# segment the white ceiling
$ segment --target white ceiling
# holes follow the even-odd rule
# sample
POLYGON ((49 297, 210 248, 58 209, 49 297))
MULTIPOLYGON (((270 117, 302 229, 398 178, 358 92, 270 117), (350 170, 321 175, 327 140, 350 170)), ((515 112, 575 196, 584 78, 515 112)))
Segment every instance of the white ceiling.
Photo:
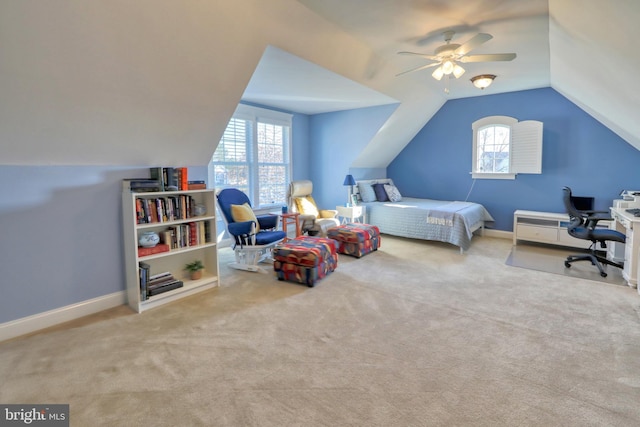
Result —
POLYGON ((269 45, 264 53, 247 86, 242 97, 243 100, 308 115, 388 104, 398 102, 397 100, 294 55, 269 45))
MULTIPOLYGON (((640 55, 628 54, 635 50, 633 44, 638 38, 637 18, 640 14, 640 2, 623 0, 605 2, 557 0, 393 0, 297 0, 302 4, 370 47, 377 56, 369 70, 373 75, 383 68, 394 70, 390 77, 424 90, 424 101, 434 113, 446 100, 531 89, 551 86, 613 130, 640 150, 640 127, 637 115, 638 84, 632 79, 619 79, 620 75, 632 75, 640 66, 640 55), (443 34, 445 30, 455 30, 452 42, 462 44, 480 32, 489 33, 494 38, 474 50, 473 54, 515 52, 518 58, 510 62, 468 63, 462 64, 467 72, 459 79, 449 79, 449 94, 445 93, 445 79, 437 81, 431 77, 432 68, 396 77, 395 74, 431 62, 417 57, 398 55, 397 51, 410 51, 432 54, 436 48, 444 43, 443 34), (481 91, 471 85, 470 77, 486 73, 498 75, 491 87, 481 91)), ((266 52, 247 88, 244 96, 253 101, 310 114, 385 103, 385 98, 379 98, 355 83, 285 53, 266 52)), ((372 166, 362 159, 354 166, 372 166)), ((385 160, 379 159, 372 163, 384 167, 385 160)))
POLYGON ((592 115, 640 150, 640 122, 637 118, 640 87, 635 76, 640 64, 635 42, 640 38, 640 0, 236 0, 232 1, 172 0, 140 0, 132 1, 23 0, 0 3, 0 165, 164 165, 185 166, 206 164, 243 95, 248 100, 308 114, 392 103, 397 105, 388 119, 358 155, 350 167, 385 168, 447 100, 550 86, 592 115), (481 31, 494 36, 472 53, 517 53, 517 58, 510 62, 463 64, 467 71, 459 80, 451 79, 449 96, 444 93, 444 83, 433 79, 428 70, 395 77, 399 73, 424 63, 420 58, 397 55, 402 49, 430 54, 443 42, 442 31, 455 29, 453 42, 462 43, 481 31), (499 76, 484 92, 471 86, 470 77, 486 72, 499 76))
MULTIPOLYGON (((458 80, 452 79, 449 83, 449 94, 445 94, 445 79, 438 81, 431 77, 432 68, 396 77, 432 88, 442 101, 453 99, 549 86, 549 25, 548 4, 547 0, 476 1, 460 0, 434 1, 396 0, 367 0, 365 8, 361 0, 298 0, 298 1, 371 47, 380 58, 399 73, 432 62, 424 59, 398 55, 397 51, 412 51, 431 55, 437 47, 444 44, 443 32, 452 29, 456 32, 451 42, 461 44, 481 32, 489 32, 494 38, 474 50, 472 54, 516 52, 517 58, 510 62, 476 63, 462 64, 467 72, 458 80), (493 85, 482 92, 471 85, 470 77, 486 73, 498 75, 493 85)), ((243 99, 308 114, 377 105, 389 102, 356 83, 309 62, 275 49, 270 49, 263 56, 244 94, 243 99)))

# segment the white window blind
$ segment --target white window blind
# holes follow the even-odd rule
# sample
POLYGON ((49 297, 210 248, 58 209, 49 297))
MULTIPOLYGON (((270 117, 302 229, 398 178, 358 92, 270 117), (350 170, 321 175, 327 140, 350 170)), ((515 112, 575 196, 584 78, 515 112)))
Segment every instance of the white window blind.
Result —
POLYGON ((272 206, 286 204, 286 191, 291 173, 291 129, 292 115, 240 104, 237 108, 224 133, 212 158, 213 179, 217 189, 236 187, 246 193, 251 200, 254 208, 268 208, 272 206))
POLYGON ((516 123, 512 126, 512 143, 513 149, 511 166, 514 173, 542 174, 542 137, 543 123, 538 121, 529 120, 516 123))

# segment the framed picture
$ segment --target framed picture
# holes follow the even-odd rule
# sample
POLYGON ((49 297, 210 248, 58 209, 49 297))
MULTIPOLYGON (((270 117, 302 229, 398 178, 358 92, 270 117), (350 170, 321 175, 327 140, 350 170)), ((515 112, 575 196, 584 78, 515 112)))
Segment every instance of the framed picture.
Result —
POLYGON ((353 194, 351 194, 351 205, 353 206, 357 206, 357 195, 353 194))

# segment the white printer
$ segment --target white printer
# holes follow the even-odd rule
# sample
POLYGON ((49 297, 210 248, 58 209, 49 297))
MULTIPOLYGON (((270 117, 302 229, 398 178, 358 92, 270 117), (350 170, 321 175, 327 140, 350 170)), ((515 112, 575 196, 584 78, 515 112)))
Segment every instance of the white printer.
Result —
POLYGON ((622 199, 613 200, 613 207, 616 208, 626 209, 635 208, 640 208, 640 190, 623 190, 620 195, 622 199))

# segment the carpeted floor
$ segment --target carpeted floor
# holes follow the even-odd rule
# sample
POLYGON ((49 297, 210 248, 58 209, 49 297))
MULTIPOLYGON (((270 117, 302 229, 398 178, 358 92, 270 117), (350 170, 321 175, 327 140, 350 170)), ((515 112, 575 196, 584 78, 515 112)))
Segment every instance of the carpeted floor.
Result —
POLYGON ((504 264, 512 248, 510 240, 478 237, 464 255, 450 245, 382 236, 382 249, 359 259, 341 256, 337 270, 313 288, 277 281, 273 276, 230 270, 225 266, 232 252, 220 250, 222 287, 138 315, 122 308, 34 335, 0 343, 0 403, 70 403, 72 426, 557 426, 631 426, 640 425, 640 297, 635 289, 504 264))
POLYGON ((546 245, 541 245, 525 243, 513 247, 506 261, 507 265, 511 266, 564 275, 570 277, 586 279, 623 286, 628 286, 627 281, 623 278, 621 269, 610 266, 605 266, 607 277, 601 277, 598 269, 589 262, 583 261, 573 263, 569 269, 564 266, 564 261, 568 256, 581 253, 580 249, 563 248, 546 245))

